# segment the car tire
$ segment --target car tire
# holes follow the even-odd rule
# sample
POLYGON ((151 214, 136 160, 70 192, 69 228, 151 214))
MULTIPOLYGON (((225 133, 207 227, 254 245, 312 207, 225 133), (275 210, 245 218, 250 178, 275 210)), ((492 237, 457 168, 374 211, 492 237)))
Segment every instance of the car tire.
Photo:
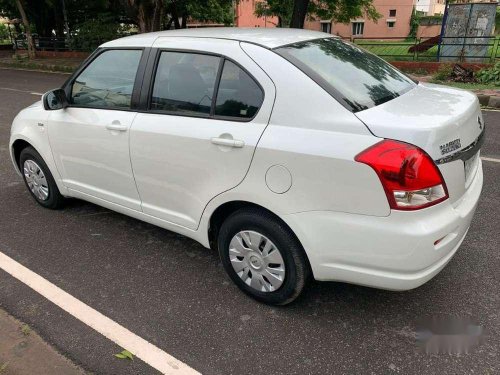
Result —
POLYGON ((242 291, 259 301, 274 305, 285 305, 295 300, 302 293, 310 274, 310 270, 304 250, 292 231, 280 220, 270 213, 260 209, 246 208, 237 211, 230 215, 221 225, 218 235, 218 249, 223 266, 231 279, 242 291))
POLYGON ((26 147, 21 152, 19 160, 20 171, 21 171, 24 181, 28 190, 37 203, 46 208, 53 209, 57 209, 62 207, 64 202, 64 197, 61 195, 53 177, 49 169, 43 159, 35 149, 31 147, 26 147))

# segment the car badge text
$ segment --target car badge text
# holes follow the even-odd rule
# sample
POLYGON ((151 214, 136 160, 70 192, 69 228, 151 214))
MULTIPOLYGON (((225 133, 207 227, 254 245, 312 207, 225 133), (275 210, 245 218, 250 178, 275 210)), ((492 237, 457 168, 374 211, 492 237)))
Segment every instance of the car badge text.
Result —
POLYGON ((456 139, 444 144, 439 146, 441 151, 441 154, 444 155, 459 149, 461 148, 461 143, 460 139, 456 139))

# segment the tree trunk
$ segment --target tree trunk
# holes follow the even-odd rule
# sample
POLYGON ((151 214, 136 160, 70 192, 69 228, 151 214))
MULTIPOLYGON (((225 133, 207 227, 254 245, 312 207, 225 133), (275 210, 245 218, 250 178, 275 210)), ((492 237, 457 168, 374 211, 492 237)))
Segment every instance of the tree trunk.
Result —
POLYGON ((294 3, 293 11, 291 20, 290 24, 290 28, 304 28, 304 24, 307 13, 307 10, 310 0, 295 0, 294 3))
POLYGON ((163 5, 163 0, 159 0, 139 1, 129 0, 128 2, 130 7, 135 10, 137 23, 140 33, 143 33, 160 30, 163 5))
POLYGON ((147 28, 148 29, 146 17, 144 13, 144 9, 142 5, 139 5, 139 6, 137 14, 137 20, 139 31, 139 33, 143 33, 147 32, 147 28))
POLYGON ((64 23, 64 27, 66 34, 65 36, 67 40, 68 39, 70 38, 70 32, 69 28, 67 12, 65 2, 65 0, 62 0, 62 10, 64 23))
POLYGON ((188 16, 185 12, 182 16, 181 23, 181 28, 185 29, 186 27, 187 29, 187 24, 188 16))
POLYGON ((180 29, 181 27, 180 20, 179 22, 179 17, 176 6, 174 4, 174 7, 172 9, 171 14, 173 21, 174 25, 174 29, 180 29))
POLYGON ((22 0, 16 0, 16 2, 19 12, 21 16, 25 31, 27 42, 28 53, 28 57, 31 59, 35 58, 35 50, 33 42, 32 33, 31 35, 30 25, 23 7, 22 0))
POLYGON ((167 23, 165 27, 165 30, 170 30, 172 26, 173 21, 174 21, 173 17, 171 17, 167 23))
POLYGON ((155 0, 152 5, 153 9, 152 11, 151 30, 149 31, 157 31, 161 30, 161 21, 163 6, 163 1, 161 0, 155 0))

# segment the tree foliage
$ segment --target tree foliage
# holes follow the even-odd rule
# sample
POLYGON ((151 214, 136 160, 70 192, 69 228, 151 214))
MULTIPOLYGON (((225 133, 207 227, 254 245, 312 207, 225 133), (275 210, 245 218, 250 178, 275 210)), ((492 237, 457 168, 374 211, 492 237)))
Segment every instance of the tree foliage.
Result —
POLYGON ((266 1, 261 1, 256 3, 255 14, 259 17, 275 17, 279 20, 276 26, 281 27, 288 27, 290 24, 293 8, 294 2, 291 0, 268 0, 266 1))
POLYGON ((8 31, 7 26, 2 23, 0 23, 0 42, 9 38, 9 34, 8 31))
POLYGON ((420 16, 416 10, 417 9, 413 9, 412 14, 410 20, 410 30, 407 39, 409 40, 413 40, 417 38, 418 29, 420 24, 420 16))
POLYGON ((335 22, 347 23, 352 19, 365 15, 370 19, 376 21, 380 16, 373 5, 373 0, 317 0, 313 1, 307 0, 266 0, 257 5, 256 10, 256 15, 260 17, 265 16, 274 16, 278 18, 279 22, 279 26, 288 27, 303 28, 305 19, 313 20, 320 19, 331 19, 335 22))
MULTIPOLYGON (((131 29, 135 28, 139 32, 147 32, 173 28, 185 28, 190 19, 202 22, 212 22, 228 25, 233 23, 233 0, 84 0, 23 0, 23 2, 27 17, 33 27, 35 33, 43 37, 48 37, 52 36, 65 37, 64 14, 62 4, 65 4, 68 27, 71 32, 71 37, 76 37, 81 32, 90 37, 95 32, 95 39, 111 38, 119 36, 122 31, 117 25, 124 25, 131 29), (103 25, 96 24, 103 21, 103 25)), ((0 0, 0 15, 13 19, 21 18, 15 0, 0 0)))

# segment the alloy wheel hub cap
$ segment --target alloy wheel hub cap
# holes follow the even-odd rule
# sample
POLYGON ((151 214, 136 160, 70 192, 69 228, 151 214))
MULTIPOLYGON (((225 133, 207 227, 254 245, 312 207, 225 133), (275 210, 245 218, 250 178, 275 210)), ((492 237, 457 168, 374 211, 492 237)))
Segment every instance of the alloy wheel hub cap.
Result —
POLYGON ((23 167, 23 171, 26 182, 28 186, 31 191, 39 200, 44 201, 48 199, 49 195, 49 190, 47 180, 42 170, 38 164, 34 161, 29 159, 24 162, 23 167))
POLYGON ((280 288, 284 281, 285 277, 285 266, 283 258, 279 250, 266 236, 254 231, 241 231, 234 236, 231 241, 229 247, 229 255, 232 267, 236 273, 247 285, 256 290, 262 292, 273 292, 280 288))

